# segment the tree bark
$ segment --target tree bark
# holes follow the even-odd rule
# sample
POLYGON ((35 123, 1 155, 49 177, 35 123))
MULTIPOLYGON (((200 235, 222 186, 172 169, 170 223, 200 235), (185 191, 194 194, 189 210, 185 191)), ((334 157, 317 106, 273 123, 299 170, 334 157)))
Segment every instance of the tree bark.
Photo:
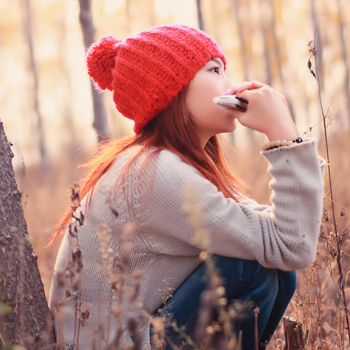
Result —
POLYGON ((286 343, 284 349, 285 350, 303 350, 304 348, 304 342, 303 335, 302 324, 293 317, 288 317, 284 316, 283 319, 285 333, 285 337, 286 343))
POLYGON ((47 303, 42 282, 37 263, 37 257, 33 251, 29 238, 21 204, 21 194, 18 190, 12 165, 13 154, 5 134, 2 123, 0 119, 0 267, 0 350, 7 344, 14 344, 23 346, 28 350, 43 349, 54 343, 53 321, 47 303))
MULTIPOLYGON (((109 138, 110 132, 107 120, 107 117, 104 105, 103 96, 96 90, 94 86, 91 81, 91 87, 93 100, 94 118, 93 127, 95 128, 98 135, 98 141, 102 142, 109 138)), ((95 30, 93 24, 91 9, 91 0, 79 0, 80 8, 80 14, 79 18, 80 20, 85 48, 88 48, 94 41, 94 36, 95 30)))

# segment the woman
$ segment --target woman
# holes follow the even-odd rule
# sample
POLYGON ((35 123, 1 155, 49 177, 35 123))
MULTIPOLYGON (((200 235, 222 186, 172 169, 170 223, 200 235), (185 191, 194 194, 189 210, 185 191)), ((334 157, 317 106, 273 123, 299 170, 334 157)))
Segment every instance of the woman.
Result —
MULTIPOLYGON (((184 26, 173 25, 152 28, 122 42, 112 37, 103 38, 89 49, 87 56, 88 72, 98 88, 113 91, 113 99, 118 111, 135 122, 135 136, 113 142, 103 147, 80 186, 81 207, 73 215, 82 226, 66 230, 57 258, 50 297, 50 305, 56 315, 56 328, 59 342, 67 347, 79 349, 114 347, 126 348, 125 344, 134 342, 135 348, 149 349, 166 327, 165 341, 168 349, 185 341, 183 331, 169 325, 171 319, 192 338, 200 307, 200 295, 206 287, 202 249, 214 255, 213 261, 225 287, 219 291, 231 304, 234 300, 248 301, 259 308, 257 330, 253 310, 234 324, 235 333, 241 332, 243 349, 254 349, 254 334, 256 330, 261 349, 265 347, 277 326, 296 288, 296 269, 304 268, 314 261, 322 208, 322 163, 317 156, 316 141, 299 139, 283 96, 268 86, 257 82, 246 82, 237 87, 225 75, 226 59, 218 45, 204 32, 184 26), (234 131, 236 119, 244 126, 265 134, 269 140, 262 154, 270 162, 272 206, 261 205, 243 195, 239 183, 227 166, 220 144, 219 133, 234 131), (224 94, 233 95, 250 103, 246 112, 213 104, 213 98, 224 94), (149 317, 158 313, 166 316, 157 319, 149 317), (174 294, 169 300, 166 293, 174 294)), ((62 222, 61 227, 68 225, 71 215, 69 211, 62 222)))

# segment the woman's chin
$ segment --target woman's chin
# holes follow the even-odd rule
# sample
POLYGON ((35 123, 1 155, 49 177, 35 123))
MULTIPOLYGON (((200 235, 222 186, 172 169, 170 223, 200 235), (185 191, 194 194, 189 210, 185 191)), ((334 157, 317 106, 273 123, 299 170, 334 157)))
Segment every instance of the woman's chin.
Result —
POLYGON ((234 119, 230 121, 229 125, 226 126, 228 127, 226 127, 224 132, 223 130, 223 133, 227 133, 232 132, 236 129, 235 119, 234 119))

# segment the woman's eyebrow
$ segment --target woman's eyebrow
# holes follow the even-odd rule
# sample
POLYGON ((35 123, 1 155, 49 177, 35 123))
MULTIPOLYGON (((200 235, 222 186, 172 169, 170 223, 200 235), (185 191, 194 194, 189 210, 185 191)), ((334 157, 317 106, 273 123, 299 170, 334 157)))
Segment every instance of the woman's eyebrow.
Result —
POLYGON ((221 59, 219 58, 213 58, 209 61, 214 61, 215 62, 222 68, 223 67, 223 63, 221 59))

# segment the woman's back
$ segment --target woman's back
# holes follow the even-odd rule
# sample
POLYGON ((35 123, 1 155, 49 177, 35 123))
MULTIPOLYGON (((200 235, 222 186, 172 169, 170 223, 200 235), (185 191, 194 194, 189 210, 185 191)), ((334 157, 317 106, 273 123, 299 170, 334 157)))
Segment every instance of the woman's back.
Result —
MULTIPOLYGON (((317 204, 322 193, 322 180, 314 142, 308 141, 303 144, 304 152, 300 153, 297 146, 268 152, 275 184, 274 202, 285 203, 284 208, 259 205, 243 196, 240 203, 227 198, 196 170, 170 151, 162 151, 149 156, 154 150, 139 154, 124 173, 123 168, 140 148, 133 147, 119 155, 111 167, 82 202, 80 209, 84 216, 84 224, 77 230, 77 245, 68 230, 63 239, 57 259, 50 299, 50 306, 58 314, 64 311, 62 323, 57 327, 69 344, 79 334, 81 348, 89 348, 93 342, 99 341, 105 346, 117 335, 118 329, 123 329, 124 341, 130 340, 127 329, 130 318, 136 318, 139 325, 144 325, 143 340, 145 347, 150 346, 148 314, 153 314, 163 304, 163 300, 181 285, 201 263, 199 253, 206 248, 214 254, 258 261, 264 266, 271 268, 291 269, 297 265, 301 267, 308 265, 315 249, 315 240, 310 238, 310 234, 317 237, 321 207, 317 204), (82 270, 77 274, 79 282, 70 286, 71 275, 67 270, 74 271, 74 255, 78 247, 81 252, 82 270), (310 216, 315 217, 312 233, 299 225, 310 216), (199 214, 196 222, 189 222, 191 210, 199 214), (84 328, 75 321, 85 316, 84 328), (63 309, 54 303, 66 299, 63 309), (307 157, 309 164, 307 168, 301 166, 307 157), (209 243, 208 248, 202 245, 207 238, 209 243), (196 196, 194 205, 189 193, 196 196)), ((74 213, 79 218, 81 213, 74 213)))

